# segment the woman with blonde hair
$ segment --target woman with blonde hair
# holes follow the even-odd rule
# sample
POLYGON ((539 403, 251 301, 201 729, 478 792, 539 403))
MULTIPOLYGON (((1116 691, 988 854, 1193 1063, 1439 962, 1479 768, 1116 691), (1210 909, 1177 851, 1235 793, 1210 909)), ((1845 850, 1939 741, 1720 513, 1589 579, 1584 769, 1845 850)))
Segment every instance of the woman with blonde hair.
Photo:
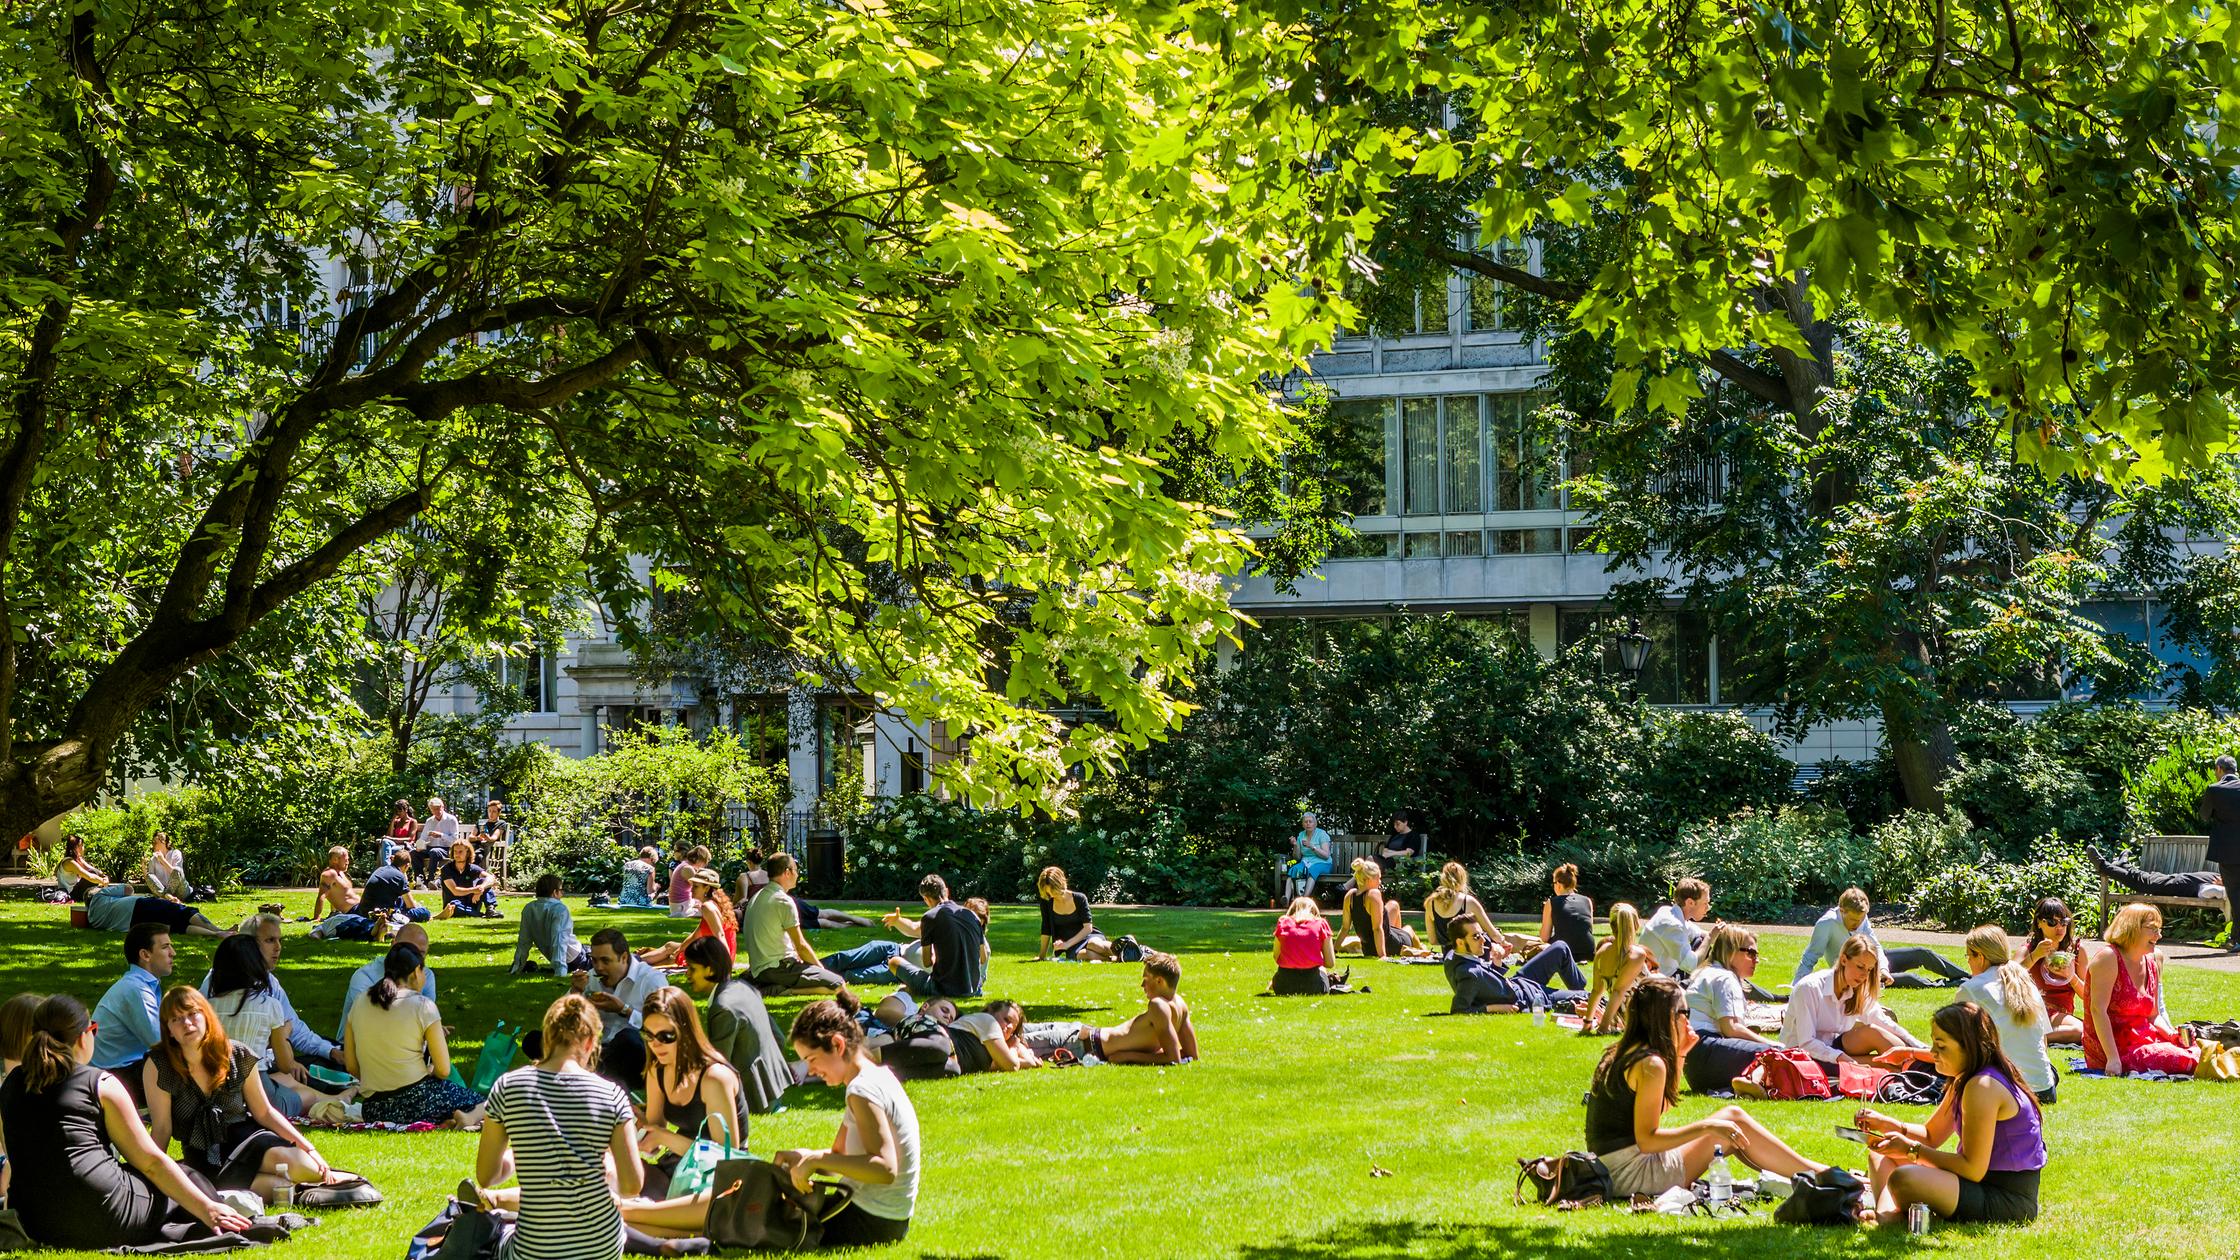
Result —
POLYGON ((1610 936, 1593 953, 1588 985, 1589 1001, 1582 1013, 1582 1033, 1610 1034, 1618 1031, 1628 992, 1644 975, 1653 972, 1655 964, 1647 948, 1639 944, 1640 919, 1636 907, 1624 901, 1613 905, 1609 913, 1610 936))
POLYGON ((540 1260, 618 1260, 624 1249, 624 1229, 618 1197, 634 1197, 642 1186, 635 1125, 628 1093, 591 1070, 599 1051, 602 1025, 598 1011, 580 994, 565 994, 550 1004, 542 1019, 542 1060, 502 1075, 491 1092, 479 1140, 474 1180, 461 1185, 459 1197, 477 1207, 513 1209, 519 1212, 507 1255, 540 1260), (518 1178, 517 1190, 482 1190, 518 1178))
POLYGON ((1036 891, 1041 920, 1040 944, 1037 960, 1048 960, 1054 955, 1080 962, 1108 962, 1117 958, 1117 951, 1094 924, 1091 910, 1086 898, 1070 890, 1066 872, 1053 864, 1043 869, 1037 878, 1036 891))
POLYGON ((1762 1050, 1780 1044, 1747 1026, 1746 984, 1757 969, 1758 943, 1755 934, 1733 924, 1722 924, 1713 931, 1706 947, 1706 959, 1690 979, 1685 993, 1691 1027, 1697 1038, 1696 1047, 1685 1054, 1683 1073, 1690 1090, 1699 1093, 1729 1093, 1762 1050))
POLYGON ((2053 1104, 2056 1099, 2056 1074, 2046 1047, 2051 1027, 2041 992, 2028 971, 2014 957, 2004 928, 1987 924, 1973 929, 1966 938, 1966 962, 1974 976, 1960 986, 1959 999, 1975 1003, 1990 1017, 1998 1035, 2001 1050, 2019 1072, 2018 1082, 2031 1090, 2041 1104, 2053 1104))
POLYGON ((1874 938, 1858 935, 1845 938, 1828 968, 1811 973, 1793 987, 1782 1017, 1781 1044, 1805 1050, 1817 1060, 1832 1067, 1847 1059, 1864 1061, 1896 1048, 1926 1049, 1924 1044, 1903 1027, 1880 1002, 1882 983, 1881 953, 1874 938))
POLYGON ((1343 990, 1351 973, 1338 974, 1334 939, 1328 923, 1314 898, 1303 895, 1292 900, 1285 915, 1278 920, 1274 929, 1274 955, 1277 969, 1268 991, 1277 995, 1321 995, 1343 990))
POLYGON ((2103 935, 2108 947, 2093 951, 2089 965, 2076 971, 2085 1017, 2083 1048, 2087 1066, 2111 1077, 2151 1070, 2178 1076, 2194 1076, 2200 1064, 2200 1052, 2169 1025, 2161 1007, 2162 958, 2157 949, 2164 923, 2157 908, 2137 902, 2119 909, 2103 935))
POLYGON ((1437 953, 1453 948, 1444 927, 1456 919, 1467 918, 1475 922, 1490 944, 1490 961, 1500 961, 1518 950, 1518 943, 1500 931, 1472 891, 1467 869, 1459 862, 1449 861, 1442 866, 1435 886, 1423 904, 1430 946, 1437 953))
POLYGON ((1569 946, 1575 958, 1592 959, 1597 949, 1594 925, 1595 913, 1593 901, 1577 892, 1579 873, 1576 864, 1565 862, 1551 871, 1552 896, 1544 901, 1539 939, 1543 945, 1560 940, 1569 946))
POLYGON ((1346 893, 1341 908, 1341 920, 1347 935, 1338 948, 1343 949, 1348 941, 1358 943, 1363 956, 1384 959, 1428 956, 1431 952, 1419 944, 1413 932, 1402 923, 1398 903, 1382 894, 1382 868, 1372 859, 1361 857, 1352 862, 1353 880, 1346 893))

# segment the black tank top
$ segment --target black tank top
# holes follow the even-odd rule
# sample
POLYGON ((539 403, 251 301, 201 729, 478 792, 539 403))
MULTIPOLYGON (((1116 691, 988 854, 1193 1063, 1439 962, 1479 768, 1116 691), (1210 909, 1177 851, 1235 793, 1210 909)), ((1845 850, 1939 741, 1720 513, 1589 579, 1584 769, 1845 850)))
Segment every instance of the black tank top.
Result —
POLYGON ((1634 1112, 1638 1092, 1626 1081, 1626 1073, 1641 1056, 1637 1052, 1628 1062, 1613 1063, 1600 1089, 1589 1090, 1586 1107, 1585 1138, 1589 1153, 1600 1156, 1635 1145, 1634 1112))
MULTIPOLYGON (((664 1091, 664 1118, 668 1127, 689 1139, 708 1135, 700 1131, 709 1114, 702 1091, 705 1081, 696 1081, 689 1100, 683 1103, 673 1102, 664 1091)), ((732 1145, 743 1148, 745 1131, 735 1116, 729 1118, 732 1145)))
POLYGON ((1595 948, 1595 939, 1592 904, 1589 899, 1575 892, 1550 897, 1551 939, 1568 943, 1575 959, 1583 963, 1592 959, 1595 948))

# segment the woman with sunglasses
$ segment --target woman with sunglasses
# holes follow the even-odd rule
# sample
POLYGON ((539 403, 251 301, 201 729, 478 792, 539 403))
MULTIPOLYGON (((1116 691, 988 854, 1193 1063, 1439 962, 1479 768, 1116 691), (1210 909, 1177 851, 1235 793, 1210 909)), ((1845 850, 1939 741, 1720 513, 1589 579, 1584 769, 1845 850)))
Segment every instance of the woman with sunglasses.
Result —
POLYGON ((641 1028, 648 1055, 640 1151, 654 1166, 648 1170, 646 1197, 667 1198, 669 1176, 699 1137, 743 1151, 747 1143, 739 1076, 708 1039, 688 993, 676 987, 664 987, 649 995, 643 1006, 641 1028))
POLYGON ((81 1250, 148 1245, 162 1240, 164 1228, 189 1218, 214 1232, 243 1231, 250 1222, 209 1194, 153 1140, 121 1081, 90 1065, 97 1028, 78 999, 59 994, 45 999, 35 1011, 21 1066, 0 1083, 0 1122, 13 1168, 10 1204, 29 1238, 49 1246, 81 1250))
POLYGON ((1760 1052, 1780 1044, 1746 1026, 1746 985, 1757 969, 1759 949, 1755 934, 1732 924, 1721 924, 1712 932, 1706 947, 1706 960, 1687 984, 1686 995, 1690 1026, 1698 1041, 1685 1055, 1683 1073, 1690 1090, 1698 1094, 1731 1092, 1735 1078, 1744 1075, 1760 1052))
POLYGON ((2061 899, 2048 896, 2037 904, 2021 961, 2043 998, 2050 1029, 2046 1037, 2047 1044, 2082 1045, 2085 1025, 2076 1012, 2077 945, 2073 933, 2071 912, 2061 899))

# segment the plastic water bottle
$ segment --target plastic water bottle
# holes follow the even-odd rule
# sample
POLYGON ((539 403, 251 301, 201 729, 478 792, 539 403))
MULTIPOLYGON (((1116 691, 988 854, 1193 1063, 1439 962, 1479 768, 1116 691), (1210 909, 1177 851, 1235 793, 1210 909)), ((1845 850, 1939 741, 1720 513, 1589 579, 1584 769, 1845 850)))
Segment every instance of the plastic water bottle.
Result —
POLYGON ((275 1208, 292 1208, 294 1200, 294 1191, 289 1168, 286 1163, 281 1163, 276 1166, 275 1174, 280 1180, 271 1193, 270 1205, 275 1208))
POLYGON ((1536 993, 1531 999, 1530 1010, 1532 1024, 1536 1027, 1544 1026, 1546 1022, 1546 1009, 1543 998, 1536 993))
POLYGON ((1717 1212, 1731 1205, 1733 1194, 1733 1180, 1723 1147, 1714 1147, 1714 1156, 1707 1173, 1709 1192, 1709 1204, 1713 1212, 1717 1212))

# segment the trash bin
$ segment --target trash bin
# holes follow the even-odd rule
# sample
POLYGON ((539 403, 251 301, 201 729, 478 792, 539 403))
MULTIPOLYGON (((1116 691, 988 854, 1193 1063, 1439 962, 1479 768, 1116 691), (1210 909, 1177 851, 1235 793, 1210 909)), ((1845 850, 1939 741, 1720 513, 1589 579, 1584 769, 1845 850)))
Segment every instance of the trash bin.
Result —
POLYGON ((844 880, 844 845, 841 833, 835 829, 827 827, 809 830, 807 837, 805 878, 813 897, 822 898, 836 897, 840 894, 844 880))

